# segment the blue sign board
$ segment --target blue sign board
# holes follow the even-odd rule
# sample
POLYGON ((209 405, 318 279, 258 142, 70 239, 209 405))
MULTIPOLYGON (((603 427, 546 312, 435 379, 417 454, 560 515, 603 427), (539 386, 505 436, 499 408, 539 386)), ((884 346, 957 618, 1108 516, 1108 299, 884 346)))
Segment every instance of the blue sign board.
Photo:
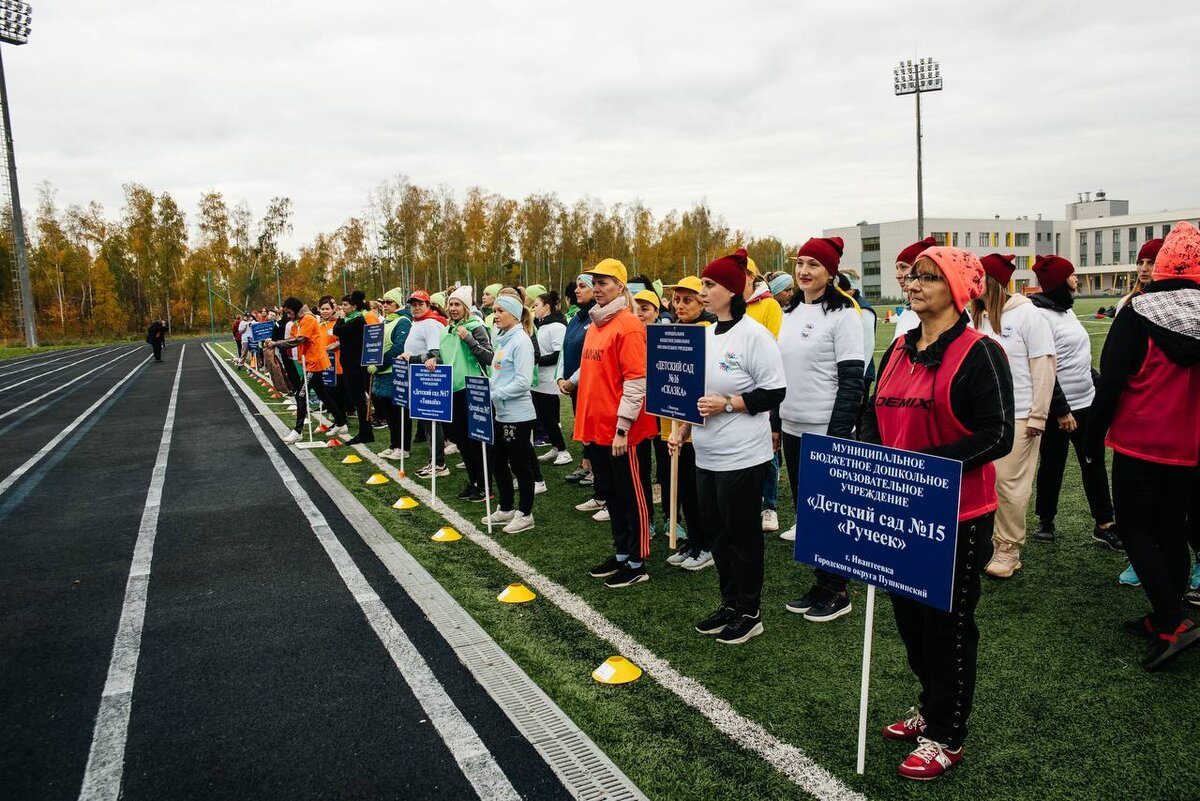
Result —
POLYGON ((257 342, 263 342, 271 339, 273 335, 275 324, 269 321, 267 322, 253 323, 251 327, 252 335, 252 341, 257 342))
POLYGON ((801 441, 795 559, 822 569, 946 611, 951 610, 962 464, 958 461, 897 449, 814 434, 803 434, 801 441))
POLYGON ((705 423, 699 412, 697 402, 705 393, 705 326, 690 324, 655 324, 647 326, 646 411, 651 414, 700 425, 705 423))
POLYGON ((328 387, 332 387, 336 386, 336 367, 330 367, 329 369, 321 372, 322 383, 328 387))
POLYGON ((448 423, 452 421, 452 398, 453 394, 452 365, 438 365, 431 371, 421 364, 410 368, 409 385, 410 402, 409 411, 411 418, 448 423))
POLYGON ((383 364, 383 353, 384 323, 364 325, 361 366, 378 366, 383 364))
POLYGON ((410 384, 410 367, 401 361, 393 362, 392 376, 392 387, 393 393, 392 402, 402 408, 409 408, 410 402, 409 390, 410 384))
POLYGON ((467 404, 467 433, 470 438, 481 442, 490 444, 494 442, 493 419, 490 392, 490 382, 487 377, 473 376, 467 376, 465 388, 467 404))

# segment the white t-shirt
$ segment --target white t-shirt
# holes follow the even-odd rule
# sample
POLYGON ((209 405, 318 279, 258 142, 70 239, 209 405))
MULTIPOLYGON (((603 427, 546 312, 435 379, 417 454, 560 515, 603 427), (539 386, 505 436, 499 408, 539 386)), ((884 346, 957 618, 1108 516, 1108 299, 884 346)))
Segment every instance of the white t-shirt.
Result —
POLYGON ((909 308, 905 308, 894 320, 893 324, 895 328, 893 336, 894 341, 909 331, 916 328, 920 323, 920 319, 916 312, 909 308))
MULTIPOLYGON (((550 353, 560 353, 565 335, 566 326, 558 321, 545 324, 538 328, 536 333, 539 352, 543 356, 550 353)), ((558 370, 557 366, 539 366, 537 383, 532 387, 532 391, 547 394, 559 394, 556 377, 558 370)))
POLYGON ((1027 298, 1018 295, 1009 299, 1004 308, 1001 320, 1001 331, 997 333, 993 330, 985 313, 981 318, 980 331, 998 342, 1006 352, 1013 379, 1014 397, 1014 414, 1016 419, 1027 419, 1030 414, 1033 398, 1032 375, 1029 366, 1029 359, 1055 354, 1054 340, 1048 323, 1033 304, 1027 298))
POLYGON ((1073 311, 1059 312, 1052 309, 1038 307, 1039 311, 1050 327, 1055 349, 1058 382, 1072 410, 1088 409, 1094 400, 1095 388, 1092 377, 1092 354, 1090 337, 1073 311))
POLYGON ((874 356, 876 337, 876 314, 873 308, 861 307, 859 311, 861 318, 863 327, 864 347, 864 374, 871 363, 874 356))
MULTIPOLYGON (((726 396, 743 395, 755 389, 780 389, 787 385, 778 347, 770 331, 747 315, 725 332, 717 335, 715 325, 706 326, 705 340, 706 368, 706 393, 716 393, 726 396)), ((698 468, 723 472, 748 468, 773 460, 769 413, 763 412, 753 415, 742 412, 716 414, 706 418, 704 426, 692 426, 691 433, 698 468)))
POLYGON ((242 321, 239 327, 239 332, 240 338, 243 343, 249 343, 252 339, 252 321, 242 321))
POLYGON ((815 432, 824 433, 828 428, 838 387, 838 362, 862 360, 864 356, 864 331, 859 314, 851 307, 826 311, 822 305, 802 303, 784 315, 778 341, 787 383, 787 394, 779 410, 783 431, 794 436, 815 432))
POLYGON ((425 317, 424 319, 414 322, 405 341, 404 352, 412 356, 416 356, 423 360, 430 351, 439 349, 441 337, 445 327, 435 317, 425 317))

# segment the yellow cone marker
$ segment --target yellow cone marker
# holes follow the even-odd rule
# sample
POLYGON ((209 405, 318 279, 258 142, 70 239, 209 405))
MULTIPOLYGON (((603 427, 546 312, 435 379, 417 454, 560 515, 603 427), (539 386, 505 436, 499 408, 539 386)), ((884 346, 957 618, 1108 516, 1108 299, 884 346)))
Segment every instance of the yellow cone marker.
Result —
POLYGON ((362 459, 358 456, 354 454, 349 454, 342 460, 341 464, 356 464, 361 463, 362 459))
POLYGON ((536 598, 536 595, 521 583, 514 583, 505 588, 497 597, 497 600, 503 603, 515 604, 528 602, 536 598))
POLYGON ((642 674, 642 670, 634 664, 621 656, 612 656, 591 673, 592 678, 599 683, 608 684, 621 684, 631 682, 639 678, 642 674))
POLYGON ((380 485, 388 483, 390 481, 386 476, 381 473, 375 473, 364 482, 368 485, 380 485))
POLYGON ((417 508, 420 504, 411 497, 405 496, 398 499, 391 507, 395 509, 406 510, 417 508))
POLYGON ((456 530, 450 527, 442 527, 430 539, 436 542, 453 542, 461 539, 463 537, 456 530))

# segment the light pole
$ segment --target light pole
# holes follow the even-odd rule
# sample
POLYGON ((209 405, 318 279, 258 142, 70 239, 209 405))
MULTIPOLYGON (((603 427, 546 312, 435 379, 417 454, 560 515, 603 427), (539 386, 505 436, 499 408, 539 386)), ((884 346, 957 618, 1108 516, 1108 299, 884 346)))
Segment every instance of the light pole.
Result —
MULTIPOLYGON (((2 58, 0 58, 0 118, 2 118, 5 154, 11 204, 13 241, 15 253, 20 314, 19 319, 25 331, 26 345, 31 348, 38 346, 35 318, 35 312, 30 280, 18 187, 9 108, 2 58)), ((0 0, 0 42, 16 45, 26 44, 31 27, 31 5, 17 0, 0 0)))
POLYGON ((940 91, 943 87, 940 71, 940 64, 931 58, 920 58, 916 64, 911 60, 901 61, 898 67, 894 69, 894 80, 895 94, 899 96, 912 94, 916 95, 916 108, 917 182, 917 205, 918 239, 924 239, 924 219, 923 196, 921 112, 921 95, 927 92, 940 91))

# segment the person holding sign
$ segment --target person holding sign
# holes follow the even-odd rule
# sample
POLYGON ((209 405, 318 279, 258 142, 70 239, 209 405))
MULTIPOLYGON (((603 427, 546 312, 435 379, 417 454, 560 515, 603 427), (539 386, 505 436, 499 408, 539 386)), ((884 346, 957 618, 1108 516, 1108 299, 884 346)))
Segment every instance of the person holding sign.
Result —
POLYGON ((333 326, 333 333, 339 340, 339 350, 342 355, 343 375, 350 404, 355 409, 359 425, 357 433, 346 443, 350 445, 375 441, 367 409, 367 396, 369 385, 369 375, 366 367, 362 366, 362 354, 365 325, 379 322, 366 301, 365 294, 360 290, 355 290, 341 298, 342 318, 333 326))
POLYGON ((760 522, 761 488, 774 454, 769 413, 785 398, 786 380, 779 351, 769 330, 747 315, 743 292, 746 282, 746 257, 741 252, 714 260, 703 270, 701 300, 718 321, 705 331, 705 394, 696 404, 705 421, 703 427, 678 426, 668 442, 672 454, 681 452, 689 434, 694 443, 696 491, 706 531, 711 532, 722 600, 721 607, 694 627, 700 634, 716 636, 718 643, 741 644, 763 632, 760 604, 764 567, 764 545, 760 522))
POLYGON ((539 421, 547 436, 552 449, 538 457, 540 462, 551 463, 557 466, 569 464, 574 460, 567 448, 560 424, 561 395, 555 379, 555 375, 563 345, 567 324, 566 318, 559 310, 559 297, 556 291, 548 291, 535 298, 533 305, 538 347, 538 379, 534 387, 532 396, 539 421))
MULTIPOLYGON (((329 389, 322 382, 320 374, 330 368, 330 360, 325 345, 324 336, 315 316, 300 300, 290 296, 283 302, 284 313, 293 324, 290 336, 283 340, 268 339, 264 343, 265 348, 283 347, 296 349, 296 354, 303 364, 308 376, 308 385, 315 393, 338 427, 345 425, 346 419, 329 389)), ((308 399, 306 395, 303 381, 297 383, 296 393, 297 413, 295 428, 284 437, 284 442, 288 444, 299 442, 306 418, 308 399)))
POLYGON ((407 456, 408 419, 405 411, 399 403, 394 402, 393 369, 407 369, 407 362, 397 362, 398 355, 403 352, 413 322, 404 306, 404 296, 400 288, 396 287, 385 293, 381 305, 384 312, 383 363, 375 369, 372 387, 372 406, 377 414, 382 413, 387 422, 389 431, 389 447, 378 454, 383 458, 399 460, 407 456))
POLYGON ((535 359, 532 338, 532 315, 517 298, 502 294, 497 296, 494 308, 494 321, 497 332, 492 366, 491 395, 495 416, 495 438, 491 451, 493 458, 490 465, 499 497, 498 508, 488 517, 482 518, 485 524, 504 524, 505 533, 516 533, 533 528, 534 472, 536 457, 532 443, 532 433, 536 415, 531 393, 535 359), (519 506, 514 510, 513 479, 515 475, 520 495, 519 506))
MULTIPOLYGON (((413 323, 400 359, 406 363, 427 363, 431 358, 435 361, 447 321, 433 307, 430 295, 425 290, 414 290, 407 300, 413 323)), ((431 454, 431 462, 417 472, 417 478, 430 479, 435 471, 438 477, 449 476, 449 470, 445 463, 444 436, 429 437, 431 444, 436 438, 436 453, 431 454)), ((440 424, 429 421, 418 421, 418 425, 428 434, 430 428, 440 424)))
MULTIPOLYGON (((340 342, 332 331, 339 318, 339 308, 333 297, 326 294, 318 300, 318 312, 320 316, 320 324, 325 337, 326 349, 333 365, 334 375, 334 384, 332 393, 340 410, 348 410, 351 406, 346 388, 340 356, 340 342)), ((329 430, 328 436, 349 436, 348 427, 334 427, 329 430)))
POLYGON ((916 742, 918 747, 897 768, 902 777, 933 780, 961 760, 975 690, 979 633, 974 617, 981 590, 981 570, 990 558, 997 499, 994 462, 1012 449, 1014 426, 1012 379, 1001 346, 967 324, 966 306, 984 292, 984 270, 977 256, 951 247, 931 247, 920 254, 906 283, 913 311, 920 317, 920 325, 892 343, 881 359, 876 392, 863 417, 862 440, 963 462, 953 583, 954 595, 949 613, 894 593, 890 595, 897 628, 906 648, 908 662, 921 686, 920 699, 907 718, 883 728, 885 739, 916 742))
POLYGON ((469 285, 457 288, 450 294, 446 307, 450 322, 442 334, 435 357, 426 360, 426 367, 431 369, 437 362, 453 366, 453 411, 448 438, 459 447, 468 476, 468 482, 458 494, 459 500, 484 501, 483 459, 481 443, 468 436, 469 413, 467 407, 466 378, 470 376, 486 377, 486 370, 491 365, 494 355, 490 334, 483 322, 471 314, 472 289, 469 285))

